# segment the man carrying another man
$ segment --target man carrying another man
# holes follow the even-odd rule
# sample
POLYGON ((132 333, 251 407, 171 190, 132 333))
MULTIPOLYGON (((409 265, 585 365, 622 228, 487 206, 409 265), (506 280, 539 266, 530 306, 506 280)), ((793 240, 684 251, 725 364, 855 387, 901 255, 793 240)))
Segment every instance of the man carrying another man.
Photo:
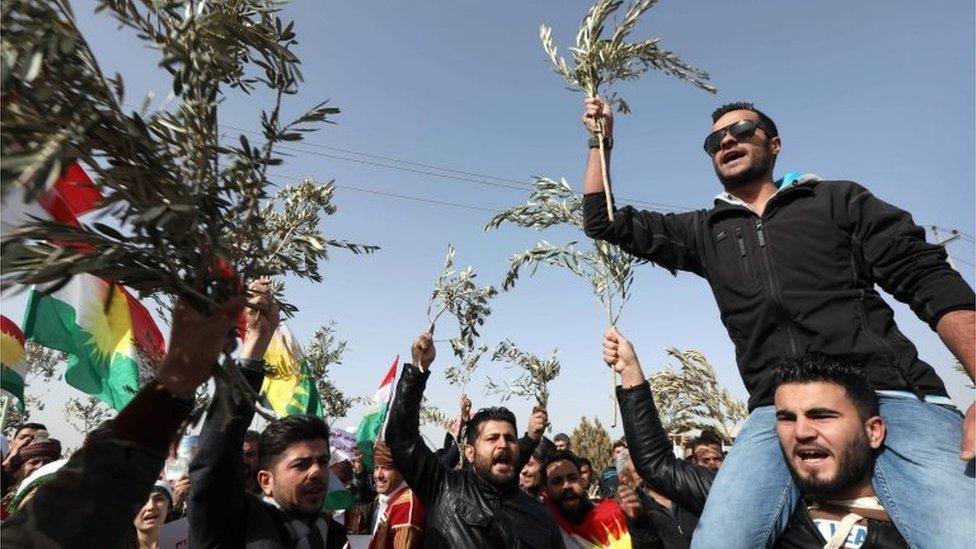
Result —
MULTIPOLYGON (((774 367, 783 357, 797 358, 809 353, 823 353, 859 366, 880 394, 881 413, 889 427, 885 453, 879 454, 874 483, 902 533, 914 545, 976 547, 976 532, 954 533, 952 528, 976 515, 976 481, 965 470, 976 454, 976 405, 969 408, 965 418, 943 407, 951 404, 942 380, 897 328, 893 312, 878 292, 878 286, 906 304, 941 337, 972 378, 976 379, 976 299, 970 286, 948 265, 944 248, 926 242, 924 228, 917 226, 909 213, 880 200, 863 187, 851 181, 823 181, 815 175, 790 174, 776 181, 772 173, 783 144, 774 121, 750 103, 730 103, 715 110, 704 148, 723 187, 712 208, 669 215, 626 207, 614 210, 605 197, 598 137, 590 139, 584 186, 584 225, 587 236, 604 240, 673 272, 686 270, 708 280, 731 340, 735 343, 737 365, 749 394, 750 414, 721 470, 695 535, 695 547, 769 547, 786 526, 800 495, 775 444, 774 367), (934 499, 946 502, 944 506, 929 505, 934 499)), ((585 101, 583 123, 592 132, 602 127, 607 151, 612 144, 613 119, 609 105, 596 97, 585 101)))
MULTIPOLYGON (((794 548, 903 548, 908 546, 878 499, 871 480, 876 455, 883 446, 886 432, 884 420, 879 416, 878 398, 858 368, 821 356, 785 360, 778 368, 778 382, 775 392, 776 432, 781 452, 793 478, 802 492, 802 502, 790 510, 791 518, 776 546, 794 548)), ((621 376, 621 385, 617 390, 625 433, 638 471, 645 481, 679 505, 697 514, 701 513, 714 481, 716 472, 674 457, 671 444, 661 424, 647 383, 632 345, 612 327, 604 336, 604 358, 621 376)))

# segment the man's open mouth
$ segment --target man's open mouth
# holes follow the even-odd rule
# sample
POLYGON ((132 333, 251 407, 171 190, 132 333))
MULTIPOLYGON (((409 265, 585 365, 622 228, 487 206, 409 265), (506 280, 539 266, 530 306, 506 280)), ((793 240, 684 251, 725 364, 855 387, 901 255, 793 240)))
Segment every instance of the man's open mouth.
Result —
POLYGON ((746 156, 745 150, 737 149, 732 149, 723 153, 720 158, 720 162, 722 165, 726 165, 746 156))
POLYGON ((830 451, 820 448, 802 448, 794 450, 794 455, 804 463, 809 464, 815 464, 831 456, 830 451))

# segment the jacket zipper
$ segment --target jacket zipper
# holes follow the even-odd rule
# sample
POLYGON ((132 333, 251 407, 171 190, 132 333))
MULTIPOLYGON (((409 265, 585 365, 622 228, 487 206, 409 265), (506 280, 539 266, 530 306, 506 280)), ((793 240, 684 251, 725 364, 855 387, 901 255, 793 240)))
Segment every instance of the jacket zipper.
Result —
MULTIPOLYGON (((760 251, 763 261, 770 292, 775 304, 779 307, 781 311, 785 311, 783 305, 779 287, 774 278, 772 263, 767 249, 763 226, 761 217, 756 217, 756 224, 757 236, 760 247, 760 251)), ((787 337, 789 343, 791 356, 798 356, 798 349, 796 333, 791 320, 787 319, 786 325, 787 337)))

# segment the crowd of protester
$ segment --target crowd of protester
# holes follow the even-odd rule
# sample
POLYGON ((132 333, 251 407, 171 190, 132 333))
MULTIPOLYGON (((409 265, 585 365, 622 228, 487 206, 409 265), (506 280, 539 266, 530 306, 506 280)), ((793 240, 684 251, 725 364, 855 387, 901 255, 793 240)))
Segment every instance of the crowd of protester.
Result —
MULTIPOLYGON (((599 148, 591 139, 585 187, 586 232, 670 269, 691 271, 709 279, 734 342, 750 398, 750 416, 733 443, 707 429, 675 449, 674 434, 665 432, 649 384, 632 343, 614 326, 603 333, 602 360, 621 376, 616 392, 625 437, 612 443, 602 471, 576 452, 579 441, 561 432, 548 439, 549 411, 537 406, 523 422, 504 406, 474 410, 466 395, 441 448, 430 448, 420 433, 421 404, 438 356, 431 332, 422 332, 411 347, 411 362, 402 366, 384 432, 368 453, 337 464, 330 446, 330 426, 319 417, 300 415, 273 420, 260 432, 250 430, 265 372, 264 355, 280 319, 266 279, 255 282, 208 317, 181 299, 174 308, 168 351, 155 376, 116 417, 89 433, 81 447, 65 460, 60 442, 40 423, 24 423, 13 430, 2 460, 2 544, 12 547, 159 547, 161 527, 174 520, 186 520, 189 547, 343 548, 356 536, 367 536, 370 549, 451 548, 697 547, 874 548, 975 546, 972 407, 966 420, 947 400, 942 382, 899 331, 872 286, 875 282, 907 302, 934 328, 971 374, 974 351, 974 293, 945 262, 945 252, 925 242, 908 214, 880 201, 857 184, 798 177, 772 186, 770 173, 781 143, 774 122, 748 103, 719 108, 705 147, 726 190, 713 210, 671 216, 622 208, 610 219, 600 181, 599 148), (166 474, 200 386, 212 378, 214 390, 192 459, 179 475, 166 474), (245 318, 244 335, 233 365, 239 375, 213 375, 238 317, 245 318), (336 478, 353 495, 355 504, 339 511, 324 504, 336 478), (761 257, 775 297, 771 306, 759 289, 766 281, 743 267, 753 255, 761 257), (797 239, 772 260, 765 255, 768 241, 797 239), (791 219, 789 233, 770 216, 778 213, 791 219), (795 284, 820 285, 803 292, 795 284)), ((588 99, 583 122, 606 138, 612 135, 612 115, 600 99, 588 99)))

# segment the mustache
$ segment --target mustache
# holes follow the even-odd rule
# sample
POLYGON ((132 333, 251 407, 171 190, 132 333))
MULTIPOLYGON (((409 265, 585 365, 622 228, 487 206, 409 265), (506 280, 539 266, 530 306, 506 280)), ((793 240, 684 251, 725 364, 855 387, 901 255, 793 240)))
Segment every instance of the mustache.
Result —
POLYGON ((493 464, 498 463, 503 461, 510 463, 512 460, 512 454, 507 450, 503 449, 494 453, 491 458, 493 464))
POLYGON ((304 494, 320 490, 327 490, 327 487, 325 483, 320 481, 310 481, 300 487, 300 493, 304 494))
POLYGON ((567 491, 560 494, 559 500, 564 502, 569 501, 573 501, 582 499, 575 492, 567 491))

